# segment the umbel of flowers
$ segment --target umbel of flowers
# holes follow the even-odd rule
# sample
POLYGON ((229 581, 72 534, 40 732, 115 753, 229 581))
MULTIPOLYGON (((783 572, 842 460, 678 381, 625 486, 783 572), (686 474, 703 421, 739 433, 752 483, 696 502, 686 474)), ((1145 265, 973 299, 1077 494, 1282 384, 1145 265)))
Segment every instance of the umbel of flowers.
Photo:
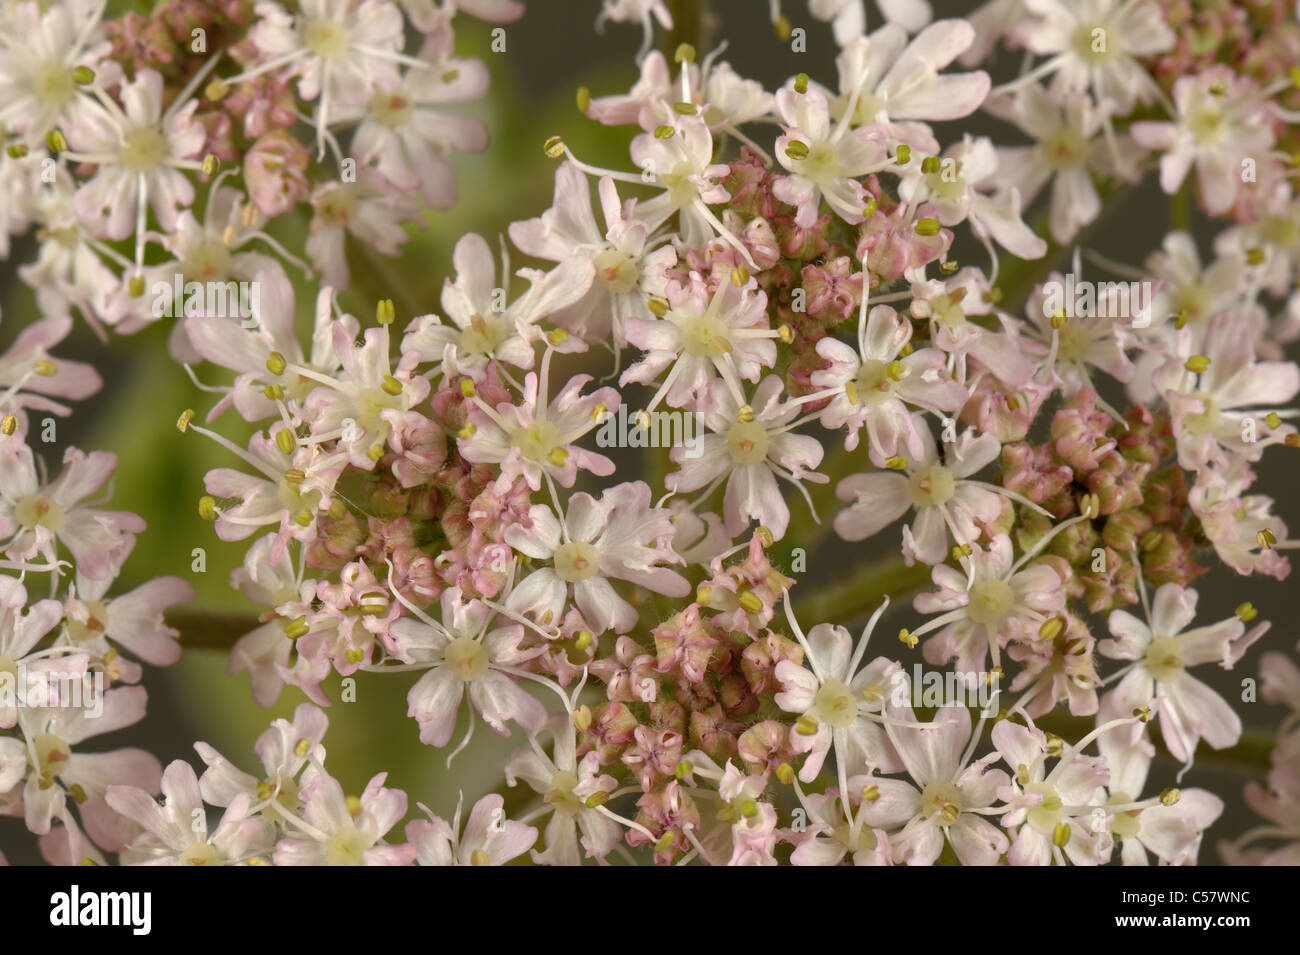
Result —
MULTIPOLYGON (((1300 334, 1300 211, 1295 164, 1298 24, 1282 3, 1196 11, 1178 2, 993 0, 965 19, 933 19, 926 4, 813 4, 807 14, 832 19, 835 62, 768 90, 709 51, 653 49, 655 31, 674 25, 663 0, 605 0, 600 20, 641 24, 646 39, 630 91, 577 97, 587 118, 626 130, 627 162, 599 169, 554 134, 530 160, 555 164, 553 203, 507 229, 524 267, 475 232, 460 238, 423 315, 345 313, 349 234, 381 255, 400 256, 409 224, 456 201, 453 154, 488 148, 485 126, 453 105, 485 94, 487 67, 455 55, 456 15, 509 23, 525 12, 516 0, 169 3, 112 20, 91 0, 66 0, 0 11, 1 252, 15 235, 35 234, 36 258, 18 269, 42 311, 0 359, 0 685, 42 691, 0 698, 0 811, 23 819, 52 863, 354 865, 652 862, 663 864, 1194 864, 1228 794, 1148 783, 1157 754, 1182 764, 1239 742, 1242 714, 1201 678, 1244 661, 1268 628, 1248 601, 1222 620, 1197 611, 1202 575, 1287 577, 1292 541, 1272 499, 1252 489, 1262 463, 1300 444, 1292 420, 1300 370, 1283 352, 1300 334), (263 707, 289 692, 308 698, 257 740, 257 765, 196 742, 203 769, 133 749, 80 753, 81 742, 143 718, 142 664, 169 665, 181 652, 163 611, 193 597, 188 583, 165 576, 124 594, 112 586, 146 521, 99 507, 115 457, 71 450, 53 478, 32 452, 33 412, 63 415, 102 385, 93 368, 52 353, 79 318, 101 335, 134 333, 161 318, 154 289, 175 278, 255 287, 241 313, 185 298, 169 349, 196 389, 179 431, 223 446, 230 464, 206 473, 198 510, 244 559, 230 582, 259 612, 229 656, 263 707), (483 727, 517 742, 496 787, 444 819, 376 776, 349 796, 324 764, 332 686, 359 671, 382 673, 406 694, 412 731, 455 771, 483 727), (1140 263, 1075 253, 1068 273, 1048 271, 1048 251, 1079 246, 1083 230, 1150 172, 1150 185, 1194 202, 1215 233, 1211 252, 1175 229, 1140 263), (879 541, 896 559, 818 590, 784 554, 825 540, 879 541), (980 66, 997 46, 1020 52, 1024 70, 996 86, 980 66), (272 238, 271 223, 301 213, 309 223, 300 249, 272 238), (924 696, 921 667, 948 674, 958 699, 924 696), (961 127, 981 110, 1004 123, 999 142, 961 127), (293 272, 320 277, 314 302, 295 302, 293 272), (235 415, 256 429, 247 443, 229 439, 235 415), (1065 715, 1092 720, 1091 730, 1061 735, 1065 715), (881 634, 884 613, 903 614, 897 638, 881 634)), ((1245 798, 1270 824, 1218 849, 1229 862, 1295 862, 1300 751, 1294 717, 1281 724, 1266 787, 1252 783, 1245 798)), ((1264 698, 1300 713, 1300 675, 1289 656, 1264 654, 1264 698)))

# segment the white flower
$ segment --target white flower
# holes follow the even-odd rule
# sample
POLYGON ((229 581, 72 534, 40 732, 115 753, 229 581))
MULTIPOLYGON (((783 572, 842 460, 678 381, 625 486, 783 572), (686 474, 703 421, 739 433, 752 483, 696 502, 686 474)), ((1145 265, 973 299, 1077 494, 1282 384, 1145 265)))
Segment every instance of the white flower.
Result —
POLYGON ((550 507, 535 504, 529 511, 529 524, 514 524, 505 531, 506 543, 535 561, 549 561, 551 566, 537 568, 511 591, 505 605, 516 612, 531 614, 547 627, 562 619, 570 585, 582 617, 598 635, 612 628, 619 634, 630 632, 638 619, 637 611, 612 588, 609 578, 626 580, 655 592, 681 598, 691 591, 686 578, 658 564, 683 562, 669 547, 674 530, 669 510, 650 506, 651 490, 645 482, 628 482, 605 489, 599 501, 584 493, 573 495, 561 520, 550 507))
POLYGON ((407 823, 406 834, 414 849, 416 862, 423 866, 441 866, 502 865, 527 851, 537 839, 537 830, 533 827, 506 818, 503 797, 497 794, 487 794, 475 804, 461 832, 461 801, 450 825, 422 804, 418 807, 430 818, 407 823))

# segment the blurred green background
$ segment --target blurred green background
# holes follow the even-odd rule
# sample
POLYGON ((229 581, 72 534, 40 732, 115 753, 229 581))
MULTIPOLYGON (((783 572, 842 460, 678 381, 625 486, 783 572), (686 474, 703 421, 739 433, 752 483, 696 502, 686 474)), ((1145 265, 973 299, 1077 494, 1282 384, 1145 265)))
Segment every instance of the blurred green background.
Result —
MULTIPOLYGON (((510 222, 539 215, 550 203, 554 163, 541 152, 544 139, 559 133, 587 163, 631 170, 626 148, 634 129, 601 127, 577 113, 574 91, 583 84, 596 96, 626 91, 637 78, 633 57, 641 41, 640 27, 608 25, 601 36, 593 28, 600 0, 528 0, 525 17, 506 27, 506 51, 490 51, 489 24, 458 18, 457 53, 484 58, 493 78, 488 99, 459 109, 485 120, 493 140, 485 154, 458 157, 460 203, 448 213, 428 213, 428 229, 414 233, 400 260, 385 259, 349 239, 353 283, 340 304, 372 325, 376 298, 393 298, 400 327, 417 315, 436 310, 456 240, 467 231, 481 232, 494 245, 510 222)), ((143 332, 100 344, 82 322, 56 354, 93 362, 106 380, 105 389, 58 423, 58 443, 35 447, 54 473, 66 445, 113 451, 119 458, 113 507, 134 510, 149 522, 114 592, 121 592, 158 575, 178 574, 193 582, 198 596, 186 613, 256 613, 227 583, 246 546, 220 542, 195 510, 206 470, 239 463, 197 434, 181 435, 174 426, 179 411, 192 406, 201 418, 212 403, 165 354, 170 319, 143 332), (207 573, 191 573, 192 549, 205 548, 207 573)), ((472 747, 446 772, 445 755, 419 744, 416 724, 405 716, 405 694, 417 675, 358 675, 356 703, 337 703, 329 710, 328 765, 349 792, 359 792, 371 774, 388 770, 390 783, 449 818, 461 789, 468 803, 501 784, 503 761, 518 742, 499 738, 480 725, 472 747)), ((90 749, 142 745, 166 763, 180 757, 201 768, 191 742, 204 739, 246 770, 259 771, 251 746, 273 717, 289 716, 303 695, 289 687, 269 712, 251 702, 247 676, 226 677, 226 652, 195 648, 168 670, 146 668, 150 715, 138 726, 91 742, 90 749)), ((834 48, 828 27, 807 17, 805 3, 787 0, 785 13, 808 32, 807 53, 795 53, 774 35, 761 0, 716 0, 709 7, 729 45, 724 57, 744 76, 760 80, 771 91, 800 70, 829 85, 835 84, 834 48)), ((1197 674, 1208 678, 1237 706, 1251 734, 1270 734, 1282 712, 1263 703, 1237 704, 1241 676, 1255 677, 1261 650, 1295 648, 1293 584, 1246 580, 1217 565, 1200 587, 1202 620, 1222 619, 1248 598, 1275 627, 1234 674, 1197 674)), ((1087 245, 1120 262, 1140 263, 1169 228, 1169 203, 1149 176, 1135 197, 1111 209, 1087 238, 1087 245)), ((1248 746, 1215 761, 1207 751, 1183 784, 1206 786, 1229 803, 1224 817, 1211 831, 1200 860, 1215 863, 1214 840, 1243 832, 1253 818, 1239 800, 1242 782, 1260 775, 1241 759, 1248 746)), ((776 556, 788 569, 790 548, 808 547, 808 570, 798 576, 824 587, 846 566, 896 549, 896 527, 861 546, 791 536, 776 546, 776 556)), ((0 263, 0 351, 37 315, 32 293, 16 277, 16 269, 35 255, 31 238, 18 241, 8 262, 0 263)), ((1290 506, 1287 450, 1276 449, 1263 462, 1259 491, 1277 496, 1281 517, 1300 523, 1290 506)), ((14 864, 40 860, 21 820, 0 820, 0 848, 14 864)), ((1017 131, 978 116, 960 124, 938 125, 940 142, 949 142, 964 129, 991 134, 998 143, 1020 142, 1017 131)), ((884 636, 917 619, 906 599, 893 605, 878 631, 884 636)), ((315 292, 293 268, 301 327, 308 328, 315 292)), ((306 218, 279 222, 273 232, 300 253, 306 218)), ((231 412, 216 426, 238 442, 251 430, 231 412)), ((1153 771, 1151 786, 1168 785, 1176 768, 1165 760, 1153 771)), ((935 3, 939 16, 962 15, 974 3, 935 3)), ((1019 68, 1019 56, 1003 56, 993 69, 999 78, 1019 68)), ((791 494, 794 529, 808 524, 802 501, 791 494)), ((1214 233, 1192 213, 1204 253, 1214 233)), ((876 648, 891 655, 902 652, 891 638, 879 636, 876 648)), ((608 353, 596 356, 596 375, 608 373, 608 353)), ((226 381, 222 372, 201 368, 201 379, 226 381)), ((698 0, 687 0, 676 8, 698 9, 698 0)), ((515 251, 512 267, 530 264, 515 251)), ((325 685, 336 699, 337 677, 325 685)), ((851 628, 864 620, 834 620, 851 628)))

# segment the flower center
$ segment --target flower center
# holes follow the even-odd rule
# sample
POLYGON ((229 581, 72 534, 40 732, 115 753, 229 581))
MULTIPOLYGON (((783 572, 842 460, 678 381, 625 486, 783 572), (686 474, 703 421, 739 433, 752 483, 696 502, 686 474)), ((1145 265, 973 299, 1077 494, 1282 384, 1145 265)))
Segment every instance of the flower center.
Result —
POLYGON ((196 842, 187 847, 180 856, 181 865, 198 866, 216 866, 224 864, 215 848, 207 842, 196 842))
POLYGON ((889 363, 874 359, 864 359, 855 380, 857 392, 856 402, 862 407, 875 407, 890 401, 894 396, 895 380, 889 376, 889 363))
POLYGON ((814 699, 812 710, 819 719, 834 728, 841 729, 849 727, 858 716, 859 705, 851 689, 840 680, 832 679, 825 682, 818 691, 814 699))
POLYGON ((831 182, 842 176, 842 168, 834 145, 827 142, 819 142, 810 146, 806 157, 796 162, 796 169, 798 173, 819 184, 831 182))
POLYGON ((475 314, 470 321, 470 326, 461 332, 458 347, 464 355, 491 355, 507 336, 507 326, 502 318, 475 314))
POLYGON ((1224 112, 1215 105, 1211 104, 1194 109, 1187 118, 1186 125, 1198 143, 1203 144, 1212 144, 1222 141, 1226 132, 1224 112))
POLYGON ((1058 360, 1065 362, 1082 361, 1091 343, 1090 337, 1083 326, 1083 322, 1078 320, 1067 321, 1057 332, 1058 338, 1058 360))
POLYGON ((26 529, 31 530, 38 526, 42 526, 57 535, 63 528, 66 516, 64 508, 53 500, 38 494, 27 496, 19 500, 13 511, 15 519, 26 529))
POLYGON ((326 864, 332 866, 357 866, 363 864, 363 855, 369 847, 369 840, 353 825, 349 823, 339 830, 326 844, 326 864))
POLYGON ((205 242, 183 261, 182 268, 183 274, 191 279, 206 281, 224 278, 230 274, 232 263, 232 257, 229 249, 219 242, 205 242))
POLYGON ((357 210, 358 200, 350 191, 342 188, 335 188, 327 191, 320 196, 316 203, 316 210, 323 220, 335 226, 346 226, 353 218, 357 210))
POLYGON ((468 637, 459 637, 452 640, 444 651, 444 662, 450 668, 454 675, 464 682, 471 682, 485 675, 489 667, 489 659, 487 653, 480 643, 468 637))
POLYGON ((575 817, 584 807, 584 803, 574 795, 573 790, 578 785, 578 778, 575 772, 569 771, 559 771, 552 777, 551 788, 544 797, 544 801, 552 806, 557 813, 570 818, 575 817))
POLYGON ((1212 431, 1219 423, 1220 413, 1216 403, 1211 396, 1203 392, 1196 391, 1189 396, 1201 400, 1203 409, 1200 413, 1186 415, 1182 420, 1182 433, 1197 435, 1212 431))
POLYGON ((37 67, 32 78, 32 91, 36 98, 56 108, 60 108, 71 100, 75 94, 75 85, 72 71, 66 64, 59 62, 46 62, 37 67))
POLYGON ((1088 140, 1076 129, 1066 126, 1055 131, 1040 144, 1041 153, 1048 166, 1055 171, 1063 171, 1078 165, 1085 159, 1089 148, 1088 140))
POLYGON ((304 29, 303 42, 307 49, 322 59, 335 62, 347 55, 350 45, 348 34, 342 25, 331 20, 320 19, 307 21, 304 29))
POLYGON ((941 817, 941 825, 953 824, 962 811, 961 793, 953 783, 945 781, 933 781, 925 786, 921 795, 921 812, 925 818, 941 817))
POLYGON ((1119 32, 1107 24, 1082 24, 1078 27, 1074 36, 1074 52, 1090 66, 1096 66, 1110 60, 1119 53, 1119 32))
POLYGON ((955 493, 955 481, 948 469, 942 465, 936 464, 918 471, 909 478, 908 492, 913 506, 917 508, 941 506, 949 501, 955 493))
POLYGON ((733 348, 727 334, 727 326, 715 315, 707 313, 687 319, 682 326, 683 349, 692 356, 712 358, 730 352, 733 348))
POLYGON ((413 116, 413 104, 409 95, 403 90, 398 89, 387 93, 378 91, 369 104, 371 113, 377 121, 391 128, 399 128, 408 124, 413 116))
POLYGON ((53 784, 54 778, 58 776, 66 769, 71 753, 69 745, 57 735, 47 733, 36 736, 32 744, 36 759, 36 768, 39 774, 39 785, 41 789, 47 789, 53 784))
POLYGON ((1029 810, 1027 816, 1028 823, 1037 831, 1044 834, 1052 834, 1056 825, 1063 816, 1064 804, 1054 786, 1046 782, 1036 782, 1026 786, 1026 792, 1042 794, 1043 799, 1040 805, 1029 810))
POLYGON ((123 137, 123 141, 118 153, 119 163, 129 171, 137 173, 149 172, 165 159, 168 154, 167 142, 161 133, 152 127, 140 127, 129 131, 123 137))
POLYGON ((1158 682, 1166 682, 1177 678, 1183 671, 1184 665, 1178 640, 1169 636, 1153 639, 1148 647, 1146 658, 1147 668, 1158 682))
MULTIPOLYGON (((1130 810, 1111 814, 1111 829, 1113 836, 1120 839, 1137 837, 1140 827, 1139 816, 1142 810, 1130 810)), ((1117 791, 1112 793, 1108 801, 1109 806, 1129 803, 1135 801, 1129 794, 1117 791)))
POLYGON ((640 280, 640 273, 634 261, 615 249, 608 249, 597 254, 593 260, 598 280, 613 294, 626 294, 636 289, 640 280))
POLYGON ((589 579, 597 574, 600 568, 600 554, 593 545, 585 541, 573 541, 560 545, 553 554, 555 572, 565 583, 572 583, 589 579))
POLYGON ((727 447, 729 454, 736 463, 744 465, 758 464, 766 458, 769 441, 767 432, 763 425, 756 421, 735 423, 728 432, 727 447))
POLYGON ((539 418, 530 426, 513 431, 511 435, 512 444, 519 448, 524 457, 537 462, 545 462, 556 450, 561 448, 562 444, 558 430, 546 418, 539 418))
POLYGON ((670 172, 661 175, 661 181, 667 188, 670 199, 676 208, 680 208, 691 203, 699 196, 699 189, 690 178, 697 172, 689 163, 684 161, 676 164, 670 172))
POLYGON ((1015 601, 1013 590, 1007 582, 996 577, 975 582, 970 591, 967 612, 969 618, 977 623, 989 626, 999 624, 1013 608, 1015 601))
POLYGON ((102 602, 93 600, 84 602, 88 612, 88 618, 85 623, 69 618, 67 622, 69 636, 75 641, 94 639, 102 635, 107 628, 108 613, 106 605, 102 602))

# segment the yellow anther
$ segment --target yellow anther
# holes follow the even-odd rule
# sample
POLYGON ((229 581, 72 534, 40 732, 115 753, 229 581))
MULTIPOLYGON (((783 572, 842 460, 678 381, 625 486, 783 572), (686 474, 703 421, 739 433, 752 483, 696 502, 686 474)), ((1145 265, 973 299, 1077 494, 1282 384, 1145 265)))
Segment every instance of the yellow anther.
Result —
POLYGON ((190 424, 195 416, 195 412, 191 409, 187 409, 182 412, 177 421, 177 428, 182 434, 187 431, 190 424))
POLYGON ((552 136, 546 140, 543 146, 544 152, 548 157, 553 159, 562 157, 565 153, 565 145, 561 136, 552 136))
POLYGON ((906 369, 902 361, 895 359, 886 366, 886 375, 892 380, 896 382, 900 381, 905 377, 906 369))
POLYGON ((25 157, 29 154, 29 150, 27 146, 21 143, 9 145, 6 149, 7 154, 12 158, 16 159, 20 159, 25 157))
POLYGON ((220 158, 214 154, 210 153, 203 158, 201 165, 201 170, 204 176, 211 177, 215 175, 220 168, 220 158))
POLYGON ((555 447, 547 454, 547 461, 557 467, 561 467, 565 466, 569 458, 569 453, 564 447, 555 447))
POLYGON ((1191 355, 1185 362, 1185 368, 1189 371, 1195 373, 1203 373, 1210 367, 1211 361, 1208 356, 1200 355, 1191 355))
POLYGON ((698 603, 706 605, 709 604, 712 594, 712 587, 706 584, 702 584, 697 588, 696 595, 696 599, 698 603))
POLYGON ((205 96, 209 101, 216 102, 224 98, 230 92, 230 86, 222 80, 218 78, 209 82, 205 88, 205 96))
POLYGON ((367 456, 373 461, 377 463, 384 457, 384 446, 380 443, 374 443, 367 451, 367 456))
POLYGON ((1236 607, 1234 612, 1236 616, 1244 622, 1248 622, 1254 619, 1258 615, 1258 611, 1253 606, 1251 602, 1245 602, 1236 607))
POLYGON ((861 801, 865 803, 869 803, 877 801, 880 797, 880 792, 877 784, 873 784, 866 785, 861 793, 861 801))
POLYGON ((284 392, 281 385, 275 383, 264 386, 263 391, 264 395, 270 400, 275 401, 281 401, 284 397, 284 392))
POLYGON ((198 504, 198 512, 201 519, 208 521, 212 521, 216 519, 217 515, 215 498, 211 496, 205 495, 200 498, 198 504))
POLYGON ((800 73, 795 76, 794 83, 794 88, 795 92, 802 95, 807 93, 809 81, 809 76, 805 73, 800 73))
POLYGON ((1047 754, 1053 757, 1058 757, 1062 754, 1064 745, 1063 740, 1057 736, 1050 733, 1046 735, 1046 750, 1047 754))
POLYGON ((1058 330, 1063 329, 1068 322, 1068 316, 1064 309, 1060 309, 1051 316, 1050 324, 1052 328, 1058 330))
POLYGON ((292 455, 297 448, 297 442, 296 437, 291 430, 285 428, 276 432, 275 439, 276 445, 283 454, 288 455, 292 455))
POLYGON ((594 421, 600 422, 608 412, 608 406, 603 402, 598 402, 594 407, 589 418, 594 421))
POLYGON ((58 368, 54 361, 46 358, 34 362, 33 369, 38 376, 43 377, 54 377, 58 372, 58 368))
POLYGON ((694 63, 696 56, 696 51, 694 46, 688 43, 682 43, 676 49, 674 56, 675 63, 694 63))
POLYGON ((584 114, 588 111, 591 101, 591 94, 589 89, 585 86, 580 86, 576 92, 576 102, 578 110, 584 114))
POLYGON ((819 729, 819 725, 816 719, 806 713, 798 718, 795 725, 795 730, 799 735, 808 736, 816 735, 819 729))
POLYGON ((737 412, 737 423, 749 423, 754 421, 755 417, 755 413, 753 408, 747 404, 740 406, 737 412))
POLYGON ((310 527, 314 522, 314 514, 309 510, 305 508, 297 513, 293 519, 300 527, 310 527))
POLYGON ((552 346, 557 347, 562 346, 568 342, 570 337, 567 331, 561 328, 554 328, 549 331, 546 336, 548 341, 552 346))
POLYGON ((305 738, 300 738, 295 744, 293 750, 296 757, 301 758, 305 758, 310 750, 311 744, 309 740, 305 738))
POLYGON ((792 35, 793 28, 791 22, 788 17, 783 14, 779 14, 772 22, 774 31, 777 37, 783 42, 789 40, 792 35))
POLYGON ((675 837, 673 832, 669 830, 662 835, 654 845, 654 850, 656 854, 666 853, 673 845, 675 837))
POLYGON ((663 317, 669 309, 669 303, 667 299, 661 296, 650 296, 647 301, 647 306, 652 313, 657 317, 663 317))
POLYGON ((403 388, 402 382, 390 375, 385 375, 382 380, 380 389, 390 396, 398 396, 402 394, 403 388))
POLYGON ((268 371, 277 376, 282 375, 287 367, 287 361, 283 355, 277 351, 272 351, 266 361, 266 367, 268 371))
POLYGON ((785 148, 786 155, 793 160, 800 161, 806 159, 809 154, 809 148, 807 144, 800 140, 792 140, 785 148))
POLYGON ((305 635, 309 632, 309 626, 305 616, 300 616, 290 622, 284 629, 286 638, 295 640, 305 635))
POLYGON ((955 260, 948 260, 940 263, 940 270, 942 274, 949 275, 956 273, 959 269, 959 263, 955 260))
POLYGON ((485 850, 478 848, 471 851, 470 862, 471 866, 491 866, 491 859, 485 850))
POLYGON ((960 561, 962 557, 969 557, 973 552, 971 546, 966 543, 954 546, 951 551, 953 559, 960 561))
POLYGON ((1189 320, 1190 316, 1186 308, 1182 308, 1174 317, 1174 325, 1176 329, 1180 330, 1185 327, 1189 320))
POLYGON ((1271 412, 1265 416, 1265 421, 1269 428, 1275 430, 1282 426, 1282 418, 1275 412, 1271 412))
POLYGON ((897 147, 895 161, 896 165, 905 166, 911 161, 911 148, 906 144, 901 144, 897 147))
POLYGON ((1246 261, 1249 265, 1256 266, 1263 264, 1267 259, 1267 253, 1265 249, 1261 247, 1252 247, 1245 250, 1245 257, 1246 261))
POLYGON ((475 385, 472 379, 465 378, 460 381, 460 391, 463 397, 470 398, 474 397, 476 393, 475 385))
POLYGON ((92 83, 95 79, 95 72, 90 67, 83 65, 79 65, 72 70, 72 77, 75 84, 84 86, 92 83))
POLYGON ((133 298, 140 298, 144 293, 146 284, 143 275, 138 274, 131 277, 128 282, 128 293, 133 298))
POLYGON ((602 790, 598 790, 587 797, 584 803, 587 809, 595 809, 600 806, 605 804, 609 799, 609 793, 602 790))
POLYGON ((925 217, 917 220, 915 224, 915 232, 919 235, 929 237, 938 235, 941 229, 941 223, 937 219, 929 217, 925 217))
POLYGON ((6 414, 0 421, 0 434, 7 436, 13 435, 16 431, 18 423, 17 417, 12 414, 6 414))
POLYGON ((865 205, 862 213, 864 218, 868 219, 873 218, 878 209, 878 200, 872 198, 865 205))
POLYGON ((1028 785, 1030 778, 1029 770, 1025 764, 1022 763, 1017 765, 1016 778, 1017 782, 1021 787, 1028 785))
POLYGON ((68 144, 66 139, 61 131, 57 129, 53 129, 48 131, 45 137, 45 141, 48 148, 53 155, 67 150, 68 144))
POLYGON ((775 772, 778 780, 784 785, 792 785, 795 779, 796 775, 792 766, 788 763, 783 763, 778 765, 775 772))
POLYGON ((756 534, 762 546, 765 548, 772 547, 775 539, 771 529, 761 524, 756 530, 756 534))
POLYGON ((1169 807, 1175 805, 1180 801, 1181 793, 1177 788, 1169 787, 1162 791, 1159 798, 1162 805, 1169 807))
POLYGON ((741 591, 737 596, 737 600, 741 607, 750 613, 760 613, 764 608, 762 601, 755 594, 750 591, 741 591))
POLYGON ((1038 631, 1038 635, 1046 640, 1053 640, 1063 632, 1065 624, 1061 617, 1053 616, 1043 623, 1038 631))
POLYGON ((910 649, 915 649, 919 641, 918 637, 905 628, 900 629, 898 639, 902 643, 910 649))
POLYGON ((395 320, 395 307, 392 299, 379 299, 376 304, 376 322, 383 327, 392 324, 395 320))
POLYGON ((697 105, 693 103, 680 101, 673 104, 673 108, 674 112, 680 115, 689 116, 697 115, 699 109, 697 105))
POLYGON ((858 404, 860 395, 855 381, 851 379, 844 384, 845 395, 852 404, 858 404))
POLYGON ((1265 550, 1270 550, 1276 544, 1277 540, 1276 536, 1270 528, 1263 528, 1257 534, 1257 541, 1260 547, 1265 550))
POLYGON ((1062 821, 1057 823, 1053 831, 1052 840, 1053 844, 1059 848, 1063 848, 1069 843, 1071 835, 1071 827, 1069 821, 1062 821))
POLYGON ((573 713, 572 719, 575 729, 581 732, 585 732, 591 725, 593 721, 592 711, 588 705, 584 704, 576 708, 573 713))
POLYGON ((672 125, 658 125, 653 132, 656 139, 665 140, 670 138, 675 134, 675 129, 672 125))
POLYGON ((302 484, 306 477, 306 473, 302 469, 296 468, 289 468, 284 473, 283 478, 286 483, 296 486, 302 484))
POLYGON ((788 324, 781 324, 777 329, 778 336, 783 343, 788 344, 792 344, 794 336, 793 331, 788 324))
POLYGON ((574 638, 574 647, 579 650, 585 650, 592 644, 594 637, 591 631, 584 629, 578 631, 574 638))
POLYGON ((346 651, 345 656, 348 661, 355 664, 360 663, 364 660, 365 652, 358 648, 352 648, 346 651))
POLYGON ((744 286, 748 282, 750 277, 747 269, 742 266, 737 266, 732 269, 730 275, 733 285, 740 287, 744 286))
POLYGON ((1153 712, 1149 706, 1143 705, 1133 709, 1132 715, 1143 723, 1149 722, 1153 716, 1153 712))
POLYGON ((885 459, 885 468, 892 470, 904 470, 908 464, 908 459, 903 456, 894 455, 885 459))

